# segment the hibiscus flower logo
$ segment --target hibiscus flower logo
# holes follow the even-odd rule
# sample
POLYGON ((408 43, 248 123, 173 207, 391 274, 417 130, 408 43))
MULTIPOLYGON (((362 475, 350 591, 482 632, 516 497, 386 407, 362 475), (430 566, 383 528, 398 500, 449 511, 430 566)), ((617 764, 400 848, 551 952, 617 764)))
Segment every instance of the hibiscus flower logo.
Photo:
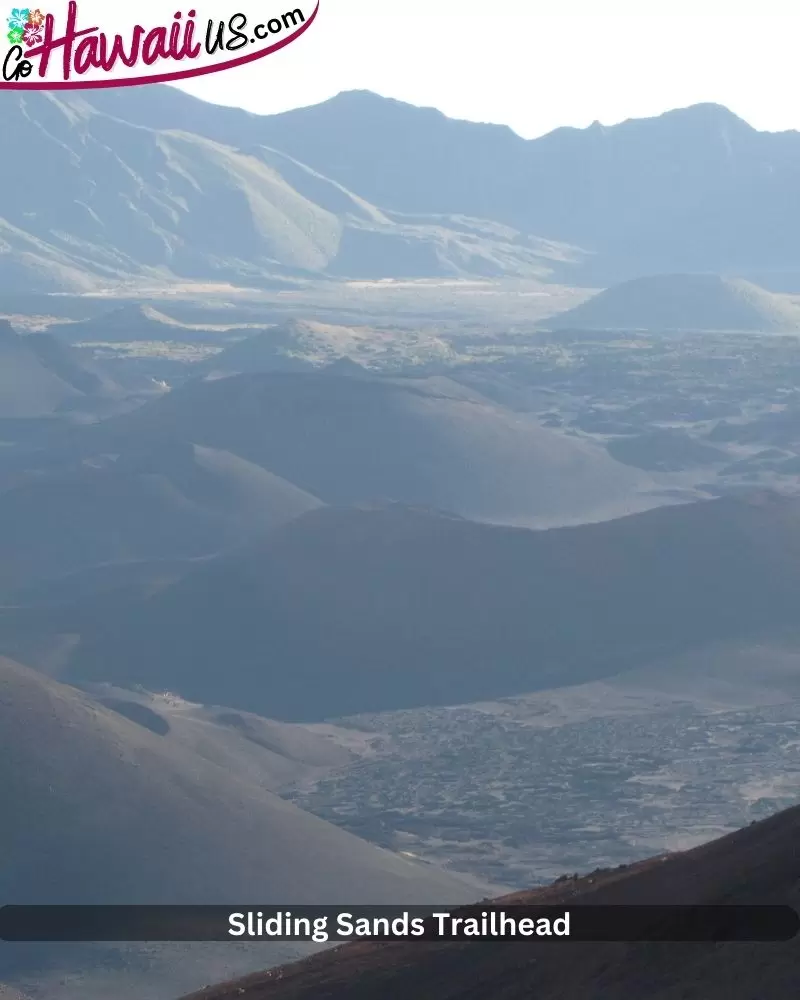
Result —
POLYGON ((31 11, 27 8, 13 8, 8 19, 9 34, 18 32, 22 35, 29 20, 31 11))
POLYGON ((8 28, 7 39, 13 45, 24 44, 29 47, 43 43, 43 26, 47 16, 41 9, 13 8, 10 15, 7 19, 8 28))

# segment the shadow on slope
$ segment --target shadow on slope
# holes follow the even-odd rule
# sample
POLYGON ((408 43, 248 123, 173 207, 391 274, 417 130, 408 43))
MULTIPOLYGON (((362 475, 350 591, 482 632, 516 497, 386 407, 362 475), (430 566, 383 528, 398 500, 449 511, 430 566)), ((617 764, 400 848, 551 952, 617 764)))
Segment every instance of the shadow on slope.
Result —
POLYGON ((77 352, 63 345, 46 333, 18 335, 6 320, 0 319, 0 418, 29 418, 42 417, 72 409, 91 409, 102 401, 120 398, 124 393, 114 382, 77 352))
POLYGON ((92 452, 142 447, 170 436, 233 452, 272 471, 327 503, 348 504, 384 499, 439 508, 483 520, 532 525, 579 522, 624 514, 656 505, 660 499, 645 494, 655 486, 645 474, 612 460, 602 447, 542 428, 529 415, 516 413, 446 378, 343 377, 325 371, 304 373, 272 372, 193 381, 135 411, 91 428, 72 438, 74 447, 92 452))
MULTIPOLYGON (((538 532, 482 525, 456 518, 394 506, 373 510, 320 509, 271 534, 261 545, 205 562, 189 575, 149 597, 97 616, 90 605, 65 617, 60 630, 80 633, 83 638, 72 654, 69 677, 142 683, 149 690, 168 688, 195 700, 247 707, 273 717, 310 721, 377 710, 484 700, 611 675, 654 658, 705 643, 792 625, 800 576, 800 503, 790 498, 760 495, 664 508, 610 522, 538 532)), ((40 633, 47 625, 34 613, 30 627, 40 633)))
POLYGON ((94 456, 81 462, 58 463, 58 454, 52 456, 52 464, 23 474, 22 481, 0 494, 0 586, 9 590, 103 564, 138 561, 187 559, 209 554, 275 527, 319 505, 313 497, 262 468, 226 452, 174 440, 163 440, 155 447, 94 456))

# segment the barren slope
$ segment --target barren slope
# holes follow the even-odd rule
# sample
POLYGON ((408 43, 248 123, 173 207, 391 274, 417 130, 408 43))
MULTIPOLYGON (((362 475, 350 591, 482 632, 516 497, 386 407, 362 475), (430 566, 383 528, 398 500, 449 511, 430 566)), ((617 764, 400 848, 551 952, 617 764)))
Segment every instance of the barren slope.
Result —
POLYGON ((323 508, 296 520, 258 544, 204 563, 181 580, 144 599, 123 604, 99 617, 90 606, 72 626, 66 618, 61 630, 82 633, 70 665, 71 677, 141 683, 150 690, 169 688, 195 700, 239 706, 280 718, 307 721, 369 711, 483 700, 612 675, 661 655, 793 624, 800 576, 800 508, 796 500, 767 494, 662 508, 615 521, 538 532, 486 525, 398 506, 368 510, 323 508))
POLYGON ((377 849, 305 813, 249 781, 241 780, 197 755, 71 690, 9 661, 0 661, 0 785, 5 806, 0 845, 4 862, 0 877, 1 898, 20 901, 111 902, 227 902, 257 896, 290 902, 335 902, 359 896, 366 901, 425 898, 469 898, 471 893, 456 880, 377 849))
POLYGON ((660 501, 642 492, 654 486, 645 474, 616 462, 601 447, 545 429, 525 414, 518 414, 442 377, 429 379, 338 376, 325 373, 260 373, 213 380, 195 380, 133 412, 88 429, 74 444, 78 448, 113 451, 174 437, 229 451, 260 465, 328 503, 344 504, 381 499, 431 506, 483 520, 540 525, 600 519, 654 506, 660 501))
MULTIPOLYGON (((673 944, 481 942, 460 944, 402 943, 349 945, 305 962, 202 993, 202 1000, 230 1000, 243 994, 250 1000, 303 1000, 325 996, 326 1000, 407 1000, 528 1000, 532 995, 543 1000, 763 1000, 784 1000, 794 994, 800 971, 800 941, 784 943, 673 944)), ((605 904, 786 903, 800 905, 800 859, 796 850, 800 831, 800 811, 800 806, 692 851, 520 895, 506 901, 549 904, 605 904)))

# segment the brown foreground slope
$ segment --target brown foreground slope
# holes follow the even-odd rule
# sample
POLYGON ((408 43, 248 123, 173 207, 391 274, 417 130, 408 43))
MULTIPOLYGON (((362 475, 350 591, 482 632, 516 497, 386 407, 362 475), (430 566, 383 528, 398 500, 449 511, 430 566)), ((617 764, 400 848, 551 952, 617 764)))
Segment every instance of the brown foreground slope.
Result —
MULTIPOLYGON (((230 1000, 243 996, 248 1000, 403 1000, 558 1000, 783 1000, 796 995, 800 974, 800 938, 787 943, 674 944, 477 942, 460 944, 404 943, 348 945, 306 961, 203 992, 186 1000, 230 1000)), ((800 904, 800 807, 794 808, 693 850, 506 898, 510 901, 547 904, 610 904, 781 903, 800 904)))

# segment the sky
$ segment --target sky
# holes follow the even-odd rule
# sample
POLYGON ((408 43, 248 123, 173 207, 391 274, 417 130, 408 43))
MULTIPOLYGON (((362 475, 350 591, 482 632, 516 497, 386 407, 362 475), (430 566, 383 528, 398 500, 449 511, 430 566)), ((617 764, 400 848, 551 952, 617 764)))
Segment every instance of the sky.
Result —
MULTIPOLYGON (((367 89, 418 105, 433 106, 452 117, 505 124, 529 138, 563 125, 586 127, 596 120, 609 125, 631 117, 652 116, 673 108, 708 101, 724 104, 756 127, 764 130, 800 129, 800 0, 495 0, 321 0, 318 18, 303 36, 279 52, 248 65, 184 83, 184 89, 204 99, 261 113, 274 113, 323 101, 346 89, 367 89)), ((195 0, 198 22, 240 11, 260 20, 288 11, 298 4, 309 13, 317 0, 195 0)), ((104 25, 111 12, 150 25, 170 23, 174 9, 188 10, 177 0, 136 0, 135 4, 110 7, 101 0, 80 0, 81 13, 103 11, 104 25)))
POLYGON ((320 102, 343 90, 366 89, 415 104, 436 107, 451 117, 507 124, 524 137, 534 137, 562 125, 585 127, 597 120, 606 125, 700 102, 721 102, 757 128, 772 131, 800 127, 800 0, 672 0, 668 4, 649 0, 360 0, 322 0, 317 20, 300 40, 256 63, 185 84, 185 89, 208 101, 239 106, 258 113, 272 113, 320 102))

